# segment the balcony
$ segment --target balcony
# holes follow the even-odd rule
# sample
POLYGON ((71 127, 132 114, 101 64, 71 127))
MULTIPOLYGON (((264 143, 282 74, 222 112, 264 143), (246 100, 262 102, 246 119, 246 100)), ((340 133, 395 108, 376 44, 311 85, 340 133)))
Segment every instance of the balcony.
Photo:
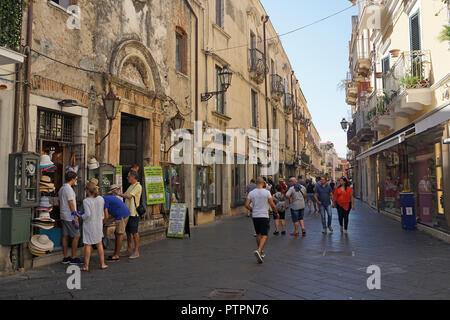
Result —
POLYGON ((359 30, 369 29, 374 30, 372 29, 380 30, 384 24, 387 12, 384 0, 358 0, 359 12, 359 30))
POLYGON ((270 76, 271 80, 271 91, 272 97, 275 101, 279 102, 284 93, 285 89, 282 77, 276 74, 273 74, 270 76))
POLYGON ((294 110, 294 120, 301 120, 302 118, 301 108, 299 106, 295 106, 293 110, 294 110))
POLYGON ((380 89, 371 95, 368 99, 368 110, 366 118, 372 130, 384 132, 390 130, 394 129, 395 123, 394 116, 390 108, 389 99, 380 89))
POLYGON ((285 113, 289 115, 290 114, 291 114, 294 108, 294 97, 293 95, 289 93, 285 93, 285 100, 284 98, 285 106, 285 113))
POLYGON ((401 117, 408 118, 422 111, 424 107, 432 104, 432 99, 433 93, 431 89, 433 75, 431 65, 431 55, 430 51, 415 51, 411 52, 403 52, 390 70, 386 74, 384 78, 386 95, 387 94, 391 109, 395 115, 401 117))
POLYGON ((368 105, 367 101, 362 101, 360 105, 360 111, 358 111, 355 115, 354 120, 356 124, 356 129, 357 141, 361 143, 368 142, 372 140, 374 136, 374 133, 371 128, 367 119, 368 105))
POLYGON ((4 65, 18 63, 23 63, 25 56, 18 52, 21 42, 22 16, 22 1, 18 0, 2 0, 2 9, 0 12, 0 65, 4 65))
POLYGON ((249 49, 249 57, 250 59, 249 64, 249 68, 250 78, 256 82, 257 84, 261 84, 264 80, 267 73, 268 67, 265 61, 265 59, 264 55, 260 50, 256 49, 249 49))
POLYGON ((359 147, 357 142, 356 129, 356 123, 354 120, 350 126, 349 125, 349 129, 347 132, 347 145, 350 150, 358 150, 359 147))

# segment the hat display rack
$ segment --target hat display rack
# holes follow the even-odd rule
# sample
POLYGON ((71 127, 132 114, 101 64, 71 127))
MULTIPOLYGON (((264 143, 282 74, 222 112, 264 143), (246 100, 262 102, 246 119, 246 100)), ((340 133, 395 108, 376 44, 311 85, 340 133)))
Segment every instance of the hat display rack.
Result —
MULTIPOLYGON (((42 154, 40 160, 40 167, 41 177, 39 183, 39 189, 40 199, 39 206, 34 209, 34 217, 32 221, 32 227, 41 230, 50 230, 54 228, 57 222, 50 216, 53 209, 54 201, 56 194, 56 190, 54 182, 54 174, 57 168, 55 164, 52 161, 53 150, 49 150, 49 154, 42 154)), ((28 247, 32 256, 42 256, 48 254, 53 251, 54 243, 49 239, 47 235, 37 233, 31 237, 28 247)))

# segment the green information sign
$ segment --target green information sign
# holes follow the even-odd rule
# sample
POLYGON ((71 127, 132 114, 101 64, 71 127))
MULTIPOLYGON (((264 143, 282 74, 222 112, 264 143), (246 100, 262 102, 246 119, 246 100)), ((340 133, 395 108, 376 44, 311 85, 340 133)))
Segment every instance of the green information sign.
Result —
POLYGON ((186 223, 187 209, 187 204, 172 204, 170 210, 169 224, 167 232, 167 237, 176 238, 184 238, 185 230, 186 223))
POLYGON ((147 204, 150 205, 161 204, 165 203, 165 194, 164 187, 163 172, 162 167, 144 167, 145 182, 146 188, 147 204))

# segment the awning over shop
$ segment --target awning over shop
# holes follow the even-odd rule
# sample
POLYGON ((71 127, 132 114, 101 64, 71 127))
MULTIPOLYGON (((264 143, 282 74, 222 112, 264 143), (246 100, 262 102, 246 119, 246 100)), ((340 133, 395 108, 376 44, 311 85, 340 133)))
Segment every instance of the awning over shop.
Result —
POLYGON ((444 122, 450 120, 450 101, 443 105, 443 106, 432 111, 428 114, 418 120, 415 124, 415 129, 417 135, 444 122))
POLYGON ((392 147, 403 142, 405 139, 405 132, 396 135, 388 139, 377 145, 370 148, 362 153, 356 157, 356 160, 361 160, 366 158, 377 153, 392 147))

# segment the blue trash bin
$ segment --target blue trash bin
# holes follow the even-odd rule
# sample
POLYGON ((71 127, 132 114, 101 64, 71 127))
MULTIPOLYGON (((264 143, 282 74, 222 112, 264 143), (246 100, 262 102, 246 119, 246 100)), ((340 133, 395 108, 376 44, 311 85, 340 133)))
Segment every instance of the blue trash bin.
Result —
POLYGON ((401 221, 403 229, 408 230, 415 230, 417 229, 416 220, 416 213, 415 206, 414 193, 400 193, 400 201, 402 213, 401 221))

